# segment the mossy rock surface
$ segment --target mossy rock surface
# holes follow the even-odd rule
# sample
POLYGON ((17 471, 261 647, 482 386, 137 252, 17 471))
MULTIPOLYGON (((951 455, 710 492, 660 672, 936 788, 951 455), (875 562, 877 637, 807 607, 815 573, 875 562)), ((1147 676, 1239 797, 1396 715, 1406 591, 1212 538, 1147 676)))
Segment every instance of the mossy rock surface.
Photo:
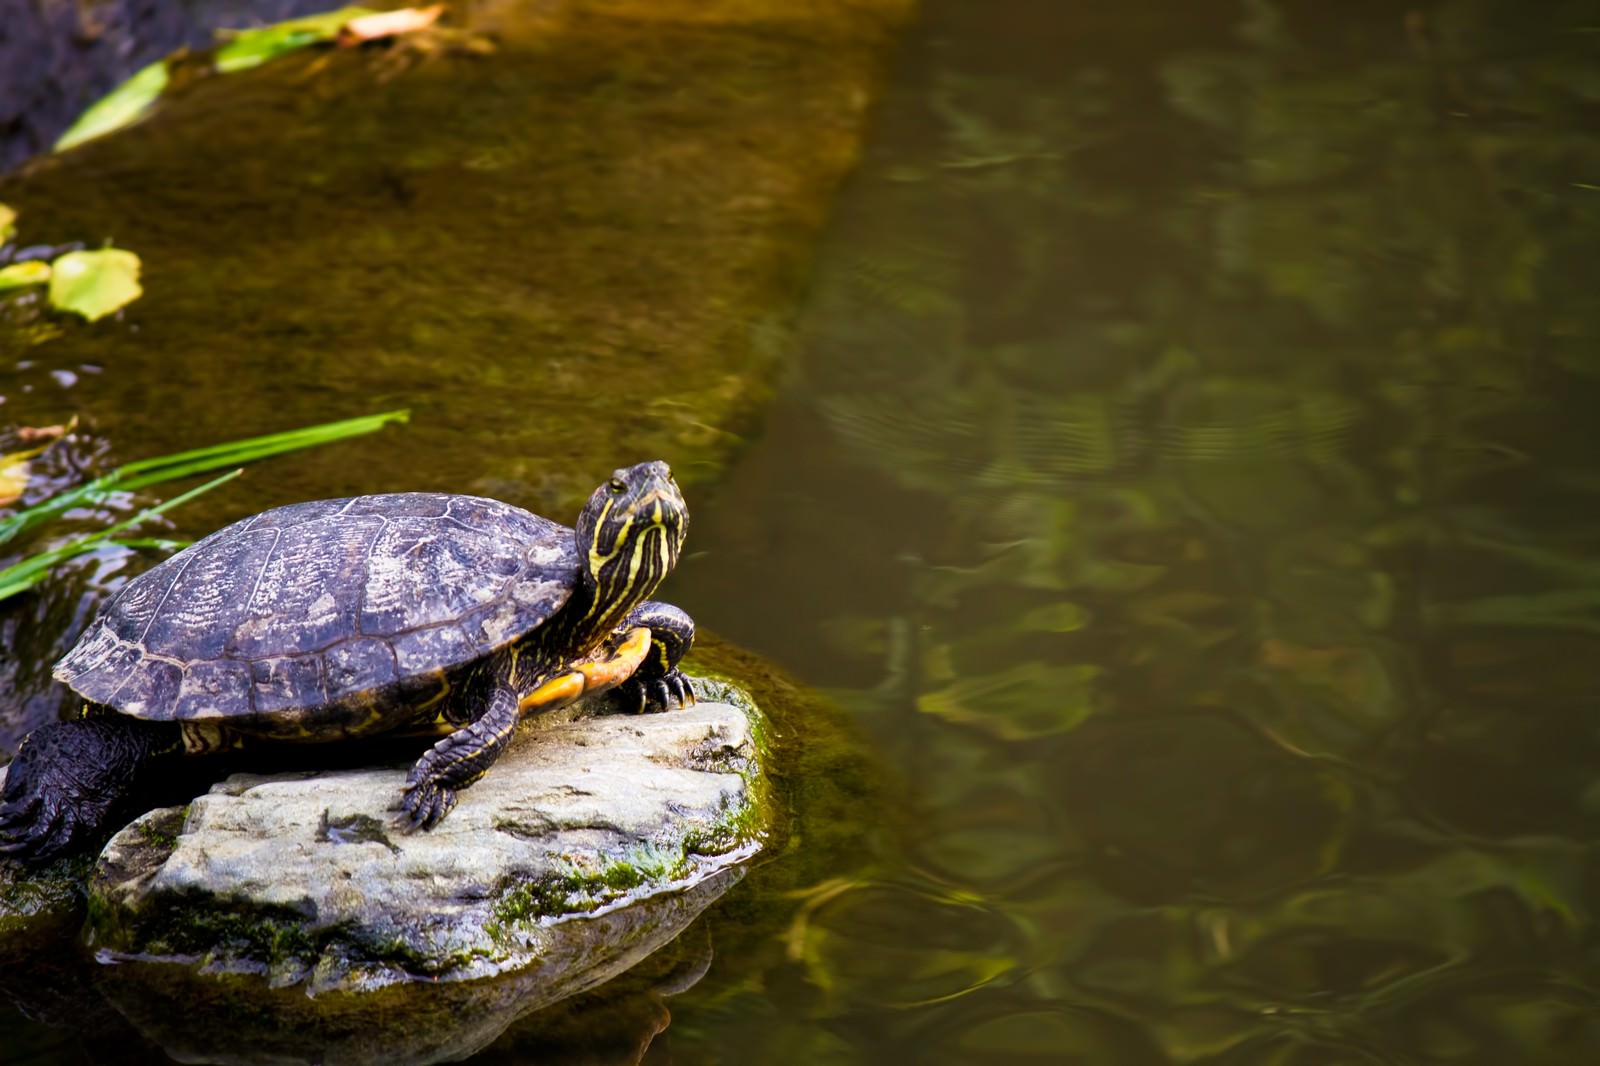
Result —
POLYGON ((302 456, 297 473, 224 489, 184 512, 197 530, 280 502, 404 488, 480 492, 565 519, 609 469, 650 456, 669 460, 686 487, 713 482, 765 407, 833 194, 854 160, 907 0, 513 3, 452 13, 496 43, 491 55, 446 50, 405 60, 398 49, 305 50, 238 74, 187 80, 163 98, 147 121, 0 177, 0 200, 17 208, 23 242, 110 241, 142 257, 144 295, 113 320, 54 322, 26 334, 40 338, 10 417, 48 422, 62 418, 50 372, 73 373, 72 409, 107 435, 152 455, 360 411, 409 406, 414 414, 404 440, 354 442, 334 456, 302 456))
POLYGON ((740 877, 743 869, 733 866, 684 891, 654 896, 621 910, 575 921, 565 932, 572 952, 520 970, 480 980, 404 983, 356 992, 331 991, 312 997, 297 986, 269 988, 255 975, 219 973, 179 962, 97 966, 92 973, 96 1001, 107 1004, 143 1038, 158 1044, 175 1061, 261 1066, 314 1062, 329 1066, 391 1066, 458 1061, 490 1045, 525 1018, 537 1029, 544 1009, 564 1010, 569 1005, 581 1016, 593 1008, 592 991, 632 1007, 612 1014, 608 1038, 641 1051, 666 1023, 659 993, 698 979, 710 948, 704 937, 677 936, 740 877))
POLYGON ((428 832, 404 832, 396 809, 407 767, 231 776, 185 808, 149 811, 115 836, 102 853, 89 890, 89 936, 104 958, 190 963, 213 973, 260 974, 273 986, 303 986, 312 993, 369 989, 421 979, 475 979, 537 967, 579 987, 628 943, 626 912, 658 896, 678 894, 737 868, 760 851, 768 823, 755 707, 733 689, 701 685, 706 698, 688 710, 644 716, 606 716, 528 728, 442 824, 428 832), (594 926, 573 919, 613 915, 624 918, 618 932, 595 941, 594 926))

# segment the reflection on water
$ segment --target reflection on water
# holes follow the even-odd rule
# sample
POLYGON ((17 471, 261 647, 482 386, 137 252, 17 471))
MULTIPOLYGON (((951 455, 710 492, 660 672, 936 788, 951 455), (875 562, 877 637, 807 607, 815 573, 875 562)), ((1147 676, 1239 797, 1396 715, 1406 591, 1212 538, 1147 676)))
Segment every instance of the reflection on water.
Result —
POLYGON ((761 1035, 712 1005, 670 1034, 680 1052, 717 1045, 789 1061, 1367 1062, 1592 1062, 1600 1052, 1592 899, 1600 797, 1595 668, 1600 519, 1593 256, 1600 230, 1593 7, 1448 0, 1426 5, 961 3, 932 3, 819 271, 800 373, 700 535, 682 587, 696 614, 834 690, 906 781, 916 810, 900 861, 815 890, 795 922, 761 1035))
MULTIPOLYGON (((760 439, 698 519, 693 550, 669 592, 710 628, 757 648, 833 694, 860 722, 913 809, 908 819, 868 805, 857 828, 904 831, 854 868, 818 870, 801 891, 777 893, 760 872, 713 911, 712 936, 722 949, 705 980, 671 1001, 672 1022, 648 1062, 1587 1063, 1600 1060, 1600 964, 1591 911, 1600 798, 1595 672, 1600 545, 1594 249, 1600 246, 1600 94, 1593 4, 1450 0, 1415 5, 931 0, 815 279, 803 354, 760 439)), ((55 1054, 45 1031, 18 1026, 31 1061, 55 1054)), ((797 848, 839 830, 797 825, 797 848)), ((489 1050, 482 1061, 522 1061, 514 1043, 489 1050)))

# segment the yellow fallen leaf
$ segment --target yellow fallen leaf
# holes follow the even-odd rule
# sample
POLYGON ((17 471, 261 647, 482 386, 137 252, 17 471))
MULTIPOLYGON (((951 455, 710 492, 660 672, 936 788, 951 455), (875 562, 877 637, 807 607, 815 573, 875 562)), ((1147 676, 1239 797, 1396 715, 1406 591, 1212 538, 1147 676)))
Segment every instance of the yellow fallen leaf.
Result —
POLYGON ((353 47, 364 42, 416 32, 427 28, 439 19, 445 9, 442 3, 423 8, 404 8, 350 19, 339 31, 336 43, 341 47, 353 47))
POLYGON ((51 269, 48 263, 37 260, 27 260, 21 262, 13 263, 0 267, 0 291, 48 283, 51 276, 51 269))
POLYGON ((31 459, 41 453, 48 445, 41 446, 12 453, 0 457, 0 507, 9 506, 20 498, 31 477, 31 459))
POLYGON ((123 249, 106 248, 97 250, 69 252, 53 260, 48 294, 51 305, 59 310, 74 312, 92 322, 118 310, 143 294, 139 279, 141 261, 137 255, 123 249))

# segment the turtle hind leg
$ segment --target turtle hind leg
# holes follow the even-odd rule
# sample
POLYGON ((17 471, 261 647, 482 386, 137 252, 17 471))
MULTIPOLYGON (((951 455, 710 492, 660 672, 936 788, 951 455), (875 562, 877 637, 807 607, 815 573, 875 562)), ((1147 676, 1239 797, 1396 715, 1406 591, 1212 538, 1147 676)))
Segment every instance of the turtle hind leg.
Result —
POLYGON ((144 771, 164 753, 181 750, 181 733, 173 723, 146 722, 120 717, 103 717, 48 724, 29 734, 9 767, 0 799, 0 854, 38 863, 96 845, 120 825, 122 818, 133 812, 136 798, 147 779, 144 771))
POLYGON ((643 713, 663 711, 692 706, 696 701, 687 679, 679 668, 680 662, 693 646, 695 630, 693 619, 679 608, 659 601, 646 601, 633 609, 622 623, 621 630, 645 625, 651 632, 651 646, 637 670, 607 696, 607 710, 613 713, 643 713))

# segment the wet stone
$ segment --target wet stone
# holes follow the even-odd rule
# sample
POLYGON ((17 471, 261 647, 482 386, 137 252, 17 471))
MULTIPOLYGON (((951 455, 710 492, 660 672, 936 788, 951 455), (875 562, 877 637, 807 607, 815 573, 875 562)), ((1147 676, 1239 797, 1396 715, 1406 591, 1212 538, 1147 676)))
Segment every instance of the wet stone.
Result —
POLYGON ((766 820, 754 708, 706 699, 685 711, 639 716, 603 716, 527 728, 486 777, 462 793, 456 810, 431 832, 408 832, 397 812, 407 767, 231 776, 186 807, 150 811, 117 834, 102 852, 90 889, 90 943, 107 959, 204 965, 205 972, 262 975, 274 987, 303 986, 310 992, 375 988, 414 980, 484 978, 537 966, 561 975, 564 952, 586 952, 586 920, 626 921, 628 910, 662 895, 672 896, 737 869, 759 849, 766 820), (706 762, 707 745, 738 757, 706 762))

